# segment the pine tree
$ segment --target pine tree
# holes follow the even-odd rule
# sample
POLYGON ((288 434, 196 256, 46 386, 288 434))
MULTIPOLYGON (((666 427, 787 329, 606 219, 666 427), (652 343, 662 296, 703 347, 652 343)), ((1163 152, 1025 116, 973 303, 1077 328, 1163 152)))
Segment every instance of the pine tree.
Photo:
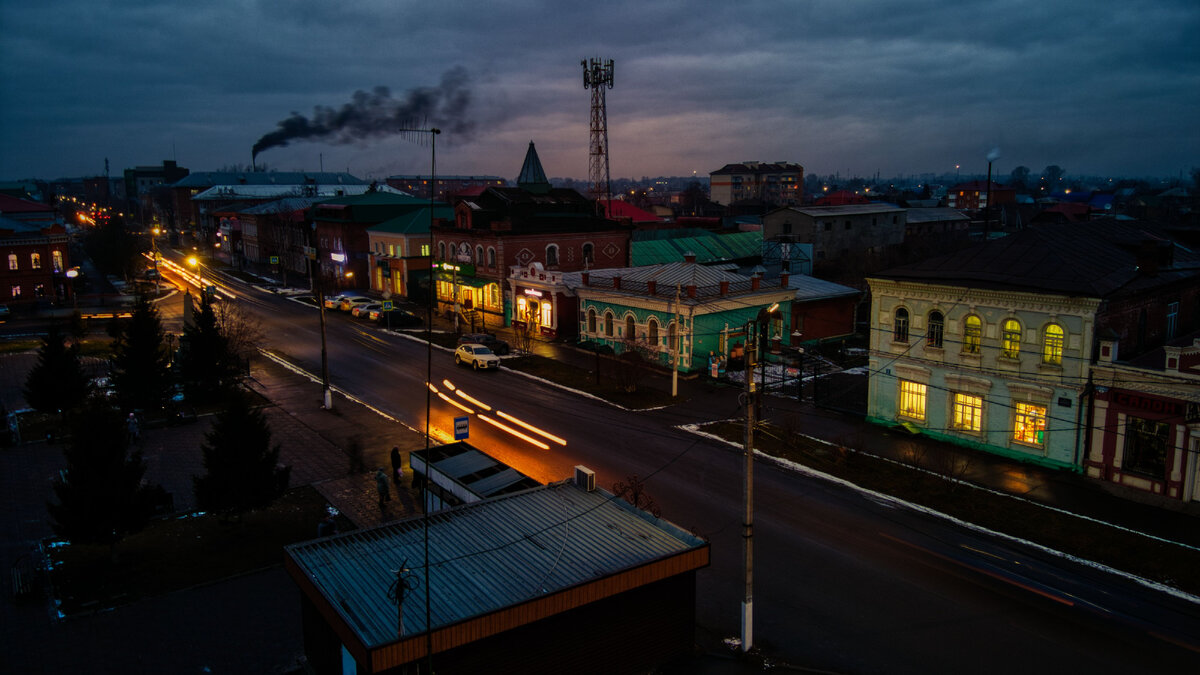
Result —
POLYGON ((180 368, 185 394, 190 401, 197 403, 210 403, 222 398, 231 390, 237 371, 237 363, 230 351, 228 341, 222 334, 210 299, 207 294, 202 294, 200 310, 193 315, 193 322, 185 327, 181 342, 180 368))
POLYGON ((231 397, 228 407, 216 417, 202 447, 206 475, 193 478, 197 504, 202 509, 216 512, 237 514, 269 505, 287 490, 291 467, 277 467, 281 447, 271 445, 271 431, 261 411, 250 407, 245 397, 239 394, 231 397))
POLYGON ((139 452, 128 453, 128 433, 120 413, 97 397, 91 397, 73 418, 71 443, 64 451, 67 467, 53 483, 53 489, 58 501, 47 504, 54 532, 74 543, 114 544, 126 535, 142 529, 165 494, 160 486, 143 485, 142 481, 146 467, 139 452))
POLYGON ((159 410, 163 402, 169 385, 169 355, 164 347, 165 335, 157 308, 144 296, 139 296, 130 319, 122 324, 117 333, 113 349, 111 376, 123 409, 159 410))
POLYGON ((36 410, 45 413, 67 412, 83 404, 90 392, 90 382, 80 362, 78 344, 67 345, 57 325, 52 323, 38 354, 38 361, 28 374, 23 392, 27 403, 36 410))

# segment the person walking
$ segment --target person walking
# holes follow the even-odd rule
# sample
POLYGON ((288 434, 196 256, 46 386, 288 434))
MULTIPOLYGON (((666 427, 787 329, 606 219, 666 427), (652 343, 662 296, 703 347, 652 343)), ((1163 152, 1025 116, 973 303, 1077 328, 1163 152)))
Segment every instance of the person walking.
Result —
POLYGON ((380 467, 375 476, 375 480, 379 495, 379 505, 381 509, 385 506, 385 502, 390 501, 390 491, 386 473, 384 468, 380 467))
POLYGON ((394 446, 390 454, 392 470, 392 478, 393 482, 399 485, 401 481, 403 473, 403 460, 400 452, 398 446, 394 446))

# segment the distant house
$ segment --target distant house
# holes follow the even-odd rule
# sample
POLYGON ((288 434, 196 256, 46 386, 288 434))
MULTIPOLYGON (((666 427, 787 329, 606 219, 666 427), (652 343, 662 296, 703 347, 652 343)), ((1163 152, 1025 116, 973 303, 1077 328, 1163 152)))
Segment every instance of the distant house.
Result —
POLYGON ((405 673, 430 659, 436 672, 447 675, 480 673, 651 672, 658 666, 690 655, 694 645, 697 571, 709 565, 708 542, 595 486, 595 474, 577 466, 577 478, 469 503, 439 513, 426 522, 420 517, 289 546, 285 550, 285 567, 300 590, 306 666, 318 673, 405 673))
MULTIPOLYGON (((268 199, 276 199, 288 196, 316 196, 304 193, 305 186, 330 186, 335 189, 340 186, 356 185, 366 187, 369 183, 347 173, 331 172, 232 172, 226 171, 204 172, 192 172, 168 185, 175 219, 173 227, 179 230, 203 230, 210 238, 215 230, 215 224, 206 220, 204 211, 210 204, 206 200, 194 201, 195 197, 206 190, 219 186, 234 189, 249 186, 263 186, 269 188, 281 188, 287 192, 274 191, 268 199)), ((350 191, 342 194, 355 194, 350 191)), ((333 195, 324 191, 320 193, 333 195)))
POLYGON ((990 203, 989 200, 989 185, 987 180, 976 180, 954 185, 947 193, 947 206, 952 209, 971 211, 984 210, 990 206, 997 206, 1016 202, 1016 189, 993 182, 990 185, 990 203))
POLYGON ((312 244, 313 235, 311 221, 306 217, 313 204, 320 201, 321 197, 311 196, 307 197, 287 197, 240 209, 235 214, 240 221, 242 253, 248 262, 260 264, 269 264, 286 278, 289 273, 299 274, 307 277, 312 273, 311 260, 307 253, 312 244))
POLYGON ((65 226, 58 222, 58 215, 54 208, 40 203, 0 194, 0 254, 4 260, 0 285, 0 304, 30 305, 42 300, 60 302, 73 298, 73 290, 65 275, 70 266, 68 233, 65 226))
MULTIPOLYGON (((315 232, 318 271, 323 278, 336 280, 337 288, 360 288, 370 283, 372 277, 371 262, 372 250, 368 230, 390 220, 419 212, 428 213, 429 201, 404 194, 397 194, 390 190, 368 192, 358 195, 322 200, 312 205, 311 214, 315 232)), ((435 203, 435 207, 446 207, 435 203)))
MULTIPOLYGON (((751 161, 726 165, 710 174, 710 197, 712 201, 728 207, 738 202, 756 200, 768 206, 799 205, 803 199, 804 168, 798 164, 783 162, 765 162, 751 161)), ((759 208, 753 212, 760 213, 765 209, 759 208)))
POLYGON ((391 187, 420 198, 428 199, 432 198, 445 202, 461 191, 490 187, 505 187, 509 183, 502 177, 486 175, 436 175, 436 186, 431 186, 431 175, 408 174, 388 176, 385 183, 391 187))
POLYGON ((907 225, 907 210, 886 202, 837 206, 783 207, 769 212, 763 216, 763 238, 768 241, 785 240, 812 245, 813 260, 815 265, 871 254, 881 254, 889 248, 903 244, 907 225))

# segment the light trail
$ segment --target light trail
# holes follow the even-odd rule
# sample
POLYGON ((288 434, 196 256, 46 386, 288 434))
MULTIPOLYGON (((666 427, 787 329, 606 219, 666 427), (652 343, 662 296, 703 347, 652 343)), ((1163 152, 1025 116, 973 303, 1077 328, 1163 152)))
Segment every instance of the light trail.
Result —
POLYGON ((548 445, 538 440, 487 416, 488 415, 478 414, 478 418, 516 437, 520 438, 541 449, 546 450, 550 449, 548 445))
POLYGON ((476 414, 475 411, 452 399, 446 394, 438 391, 437 396, 449 404, 458 408, 469 414, 476 414))
POLYGON ((502 411, 497 410, 496 415, 559 444, 564 446, 567 444, 566 440, 538 428, 502 411))
POLYGON ((458 396, 477 406, 485 411, 490 411, 493 409, 486 404, 468 395, 460 389, 454 391, 458 396))

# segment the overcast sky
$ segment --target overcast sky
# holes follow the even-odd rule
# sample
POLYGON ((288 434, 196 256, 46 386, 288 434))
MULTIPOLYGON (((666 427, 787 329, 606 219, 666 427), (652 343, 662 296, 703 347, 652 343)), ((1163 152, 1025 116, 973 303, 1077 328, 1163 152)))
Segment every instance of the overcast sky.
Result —
POLYGON ((436 145, 438 173, 516 177, 531 139, 549 176, 588 177, 590 92, 583 87, 581 59, 614 59, 615 86, 606 92, 612 177, 706 174, 728 163, 751 160, 796 162, 809 173, 874 176, 986 171, 989 150, 1000 149, 993 171, 1005 176, 1018 164, 1040 171, 1055 163, 1072 175, 1179 176, 1200 163, 1200 3, 1195 0, 824 1, 715 2, 608 0, 604 2, 331 0, 177 2, 172 0, 1 0, 0 10, 0 179, 102 176, 107 157, 111 173, 172 158, 193 171, 249 164, 255 143, 265 146, 257 158, 275 170, 345 170, 366 179, 429 171, 430 145, 388 132, 407 116, 444 130, 436 145))

